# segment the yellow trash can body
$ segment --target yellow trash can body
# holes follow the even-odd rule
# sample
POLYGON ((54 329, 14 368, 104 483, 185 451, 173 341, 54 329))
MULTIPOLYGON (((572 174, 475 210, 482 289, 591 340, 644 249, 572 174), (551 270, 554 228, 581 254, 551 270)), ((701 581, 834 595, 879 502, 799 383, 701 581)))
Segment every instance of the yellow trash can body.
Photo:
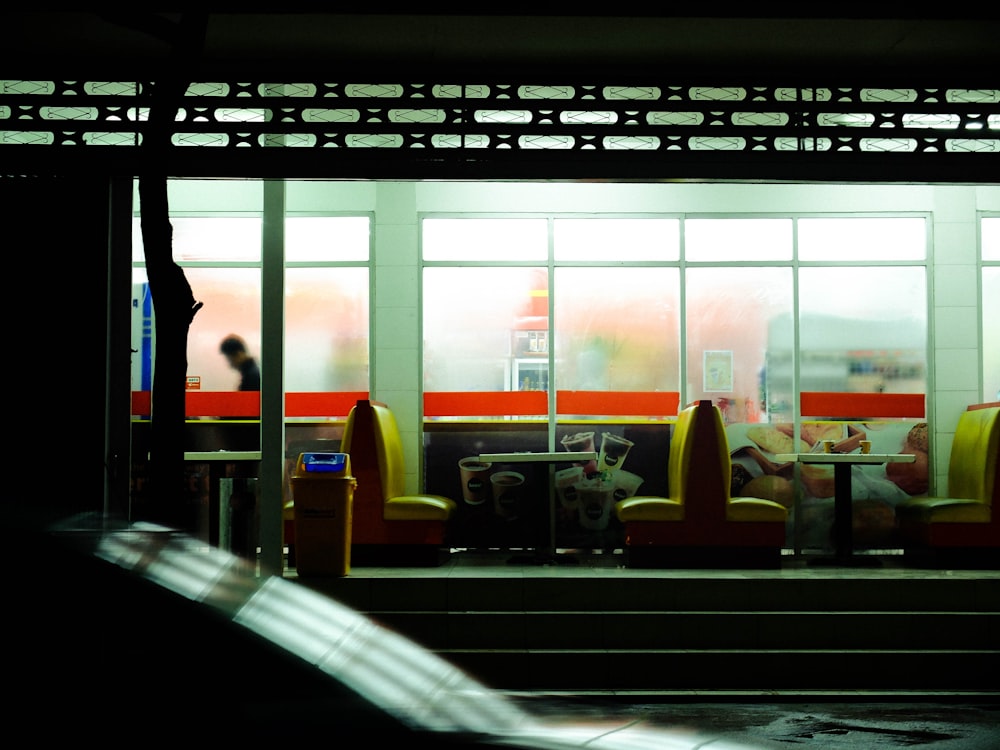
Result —
POLYGON ((291 481, 292 497, 294 508, 296 570, 299 576, 347 576, 350 571, 351 534, 354 490, 358 482, 351 474, 349 454, 325 452, 306 452, 299 455, 291 481))

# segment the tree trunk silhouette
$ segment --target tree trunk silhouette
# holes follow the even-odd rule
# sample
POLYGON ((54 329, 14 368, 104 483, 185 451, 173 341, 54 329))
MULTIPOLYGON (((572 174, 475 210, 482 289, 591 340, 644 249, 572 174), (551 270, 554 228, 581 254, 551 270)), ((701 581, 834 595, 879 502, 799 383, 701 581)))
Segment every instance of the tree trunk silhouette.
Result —
POLYGON ((154 376, 152 388, 152 416, 150 428, 149 461, 150 520, 188 530, 194 530, 196 515, 190 488, 186 486, 184 463, 185 402, 188 335, 190 324, 203 303, 196 302, 183 270, 172 260, 172 226, 169 220, 166 176, 140 176, 139 191, 141 206, 141 224, 147 271, 154 311, 154 376))
POLYGON ((114 20, 152 33, 171 42, 171 63, 155 83, 150 83, 149 116, 143 144, 143 171, 139 178, 140 217, 147 272, 154 313, 154 355, 148 473, 148 503, 144 518, 187 531, 195 530, 198 498, 186 481, 184 459, 185 403, 188 331, 194 316, 203 305, 195 299, 182 268, 173 261, 172 245, 173 233, 170 221, 167 189, 168 159, 175 120, 203 45, 206 20, 205 13, 185 14, 176 25, 159 16, 139 13, 120 16, 114 20))

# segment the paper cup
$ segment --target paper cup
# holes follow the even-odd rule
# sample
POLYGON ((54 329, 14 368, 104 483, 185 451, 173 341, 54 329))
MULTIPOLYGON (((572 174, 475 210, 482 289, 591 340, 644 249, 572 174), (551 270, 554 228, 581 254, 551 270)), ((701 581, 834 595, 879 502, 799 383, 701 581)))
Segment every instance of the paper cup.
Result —
POLYGON ((599 479, 586 479, 576 486, 579 497, 578 514, 579 525, 583 528, 593 530, 603 530, 607 528, 614 503, 615 484, 611 481, 599 479))
POLYGON ((517 471, 500 471, 492 474, 490 478, 494 503, 494 508, 496 515, 509 520, 517 519, 525 476, 517 471))
POLYGON ((585 478, 583 466, 572 466, 555 472, 554 479, 556 492, 563 508, 574 510, 579 506, 579 494, 575 486, 585 478))
POLYGON ((616 471, 620 469, 630 449, 635 444, 626 438, 610 433, 603 433, 598 463, 598 471, 616 471))
POLYGON ((466 503, 472 505, 480 505, 491 497, 490 471, 492 467, 491 463, 482 461, 476 456, 462 458, 459 462, 459 466, 463 498, 466 503))
POLYGON ((618 470, 613 473, 614 493, 614 498, 615 502, 634 496, 644 480, 641 476, 635 474, 624 470, 618 470))
MULTIPOLYGON (((561 439, 561 443, 567 451, 596 451, 594 438, 596 434, 592 431, 588 431, 565 436, 561 439)), ((591 460, 581 464, 586 475, 597 471, 597 464, 596 460, 591 460)))

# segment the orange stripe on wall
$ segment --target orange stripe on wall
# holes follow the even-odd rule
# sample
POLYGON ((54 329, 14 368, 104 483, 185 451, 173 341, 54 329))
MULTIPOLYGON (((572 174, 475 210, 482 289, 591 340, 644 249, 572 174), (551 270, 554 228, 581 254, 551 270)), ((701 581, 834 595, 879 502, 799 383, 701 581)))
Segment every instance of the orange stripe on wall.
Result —
MULTIPOLYGON (((260 392, 233 392, 187 391, 185 395, 185 411, 187 417, 217 416, 236 417, 260 417, 260 392)), ((132 391, 131 412, 133 416, 151 416, 151 391, 132 391)))
POLYGON ((676 416, 678 412, 680 393, 676 392, 623 392, 601 391, 557 391, 557 413, 564 415, 659 416, 676 416))
POLYGON ((346 417, 358 400, 364 400, 369 398, 369 392, 287 392, 285 396, 285 417, 346 417))
POLYGON ((255 391, 220 392, 204 391, 189 391, 185 393, 186 401, 186 415, 190 417, 211 416, 234 417, 247 417, 260 418, 260 393, 255 391))
POLYGON ((543 391, 492 391, 490 392, 425 392, 424 397, 424 417, 459 416, 548 415, 547 393, 543 391))
MULTIPOLYGON (((219 416, 232 417, 260 417, 260 393, 253 391, 237 392, 189 391, 185 393, 187 417, 219 416)), ((368 398, 368 392, 328 392, 318 393, 285 393, 285 417, 345 417, 358 400, 368 398)), ((146 391, 132 392, 132 416, 151 416, 151 391, 146 391)))
MULTIPOLYGON (((499 392, 429 392, 424 394, 424 415, 429 417, 448 416, 469 416, 544 415, 548 413, 547 393, 542 391, 503 391, 499 392)), ((557 405, 559 414, 630 416, 675 416, 679 411, 679 392, 665 392, 557 391, 557 405)), ((186 412, 189 417, 208 416, 260 417, 259 393, 255 392, 193 392, 186 392, 186 412)), ((286 394, 285 413, 286 417, 314 417, 345 416, 358 400, 370 398, 368 392, 335 392, 331 393, 291 392, 286 394)), ((132 415, 148 417, 151 413, 151 393, 147 391, 132 392, 132 415)))
POLYGON ((921 394, 852 393, 847 392, 801 392, 800 397, 801 416, 810 417, 851 418, 899 418, 912 417, 921 418, 925 416, 925 395, 921 394))
MULTIPOLYGON (((500 392, 428 392, 424 394, 424 415, 428 417, 457 416, 547 415, 548 410, 547 393, 543 391, 504 391, 500 392)), ((679 393, 673 392, 557 391, 557 410, 559 414, 627 416, 674 416, 678 413, 679 393)))
POLYGON ((131 414, 134 416, 151 416, 151 391, 133 391, 131 394, 131 414))

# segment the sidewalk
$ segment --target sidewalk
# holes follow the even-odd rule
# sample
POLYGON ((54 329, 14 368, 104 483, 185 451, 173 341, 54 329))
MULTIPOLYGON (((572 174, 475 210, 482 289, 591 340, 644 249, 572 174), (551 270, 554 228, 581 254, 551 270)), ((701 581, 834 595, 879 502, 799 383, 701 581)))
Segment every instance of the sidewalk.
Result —
POLYGON ((532 707, 542 713, 549 711, 596 717, 612 713, 677 728, 690 728, 766 749, 800 747, 830 750, 876 750, 892 748, 906 748, 922 750, 993 750, 1000 747, 1000 701, 992 703, 928 702, 919 700, 895 702, 868 702, 862 698, 848 702, 814 702, 638 703, 624 702, 620 699, 567 699, 527 698, 532 707))

